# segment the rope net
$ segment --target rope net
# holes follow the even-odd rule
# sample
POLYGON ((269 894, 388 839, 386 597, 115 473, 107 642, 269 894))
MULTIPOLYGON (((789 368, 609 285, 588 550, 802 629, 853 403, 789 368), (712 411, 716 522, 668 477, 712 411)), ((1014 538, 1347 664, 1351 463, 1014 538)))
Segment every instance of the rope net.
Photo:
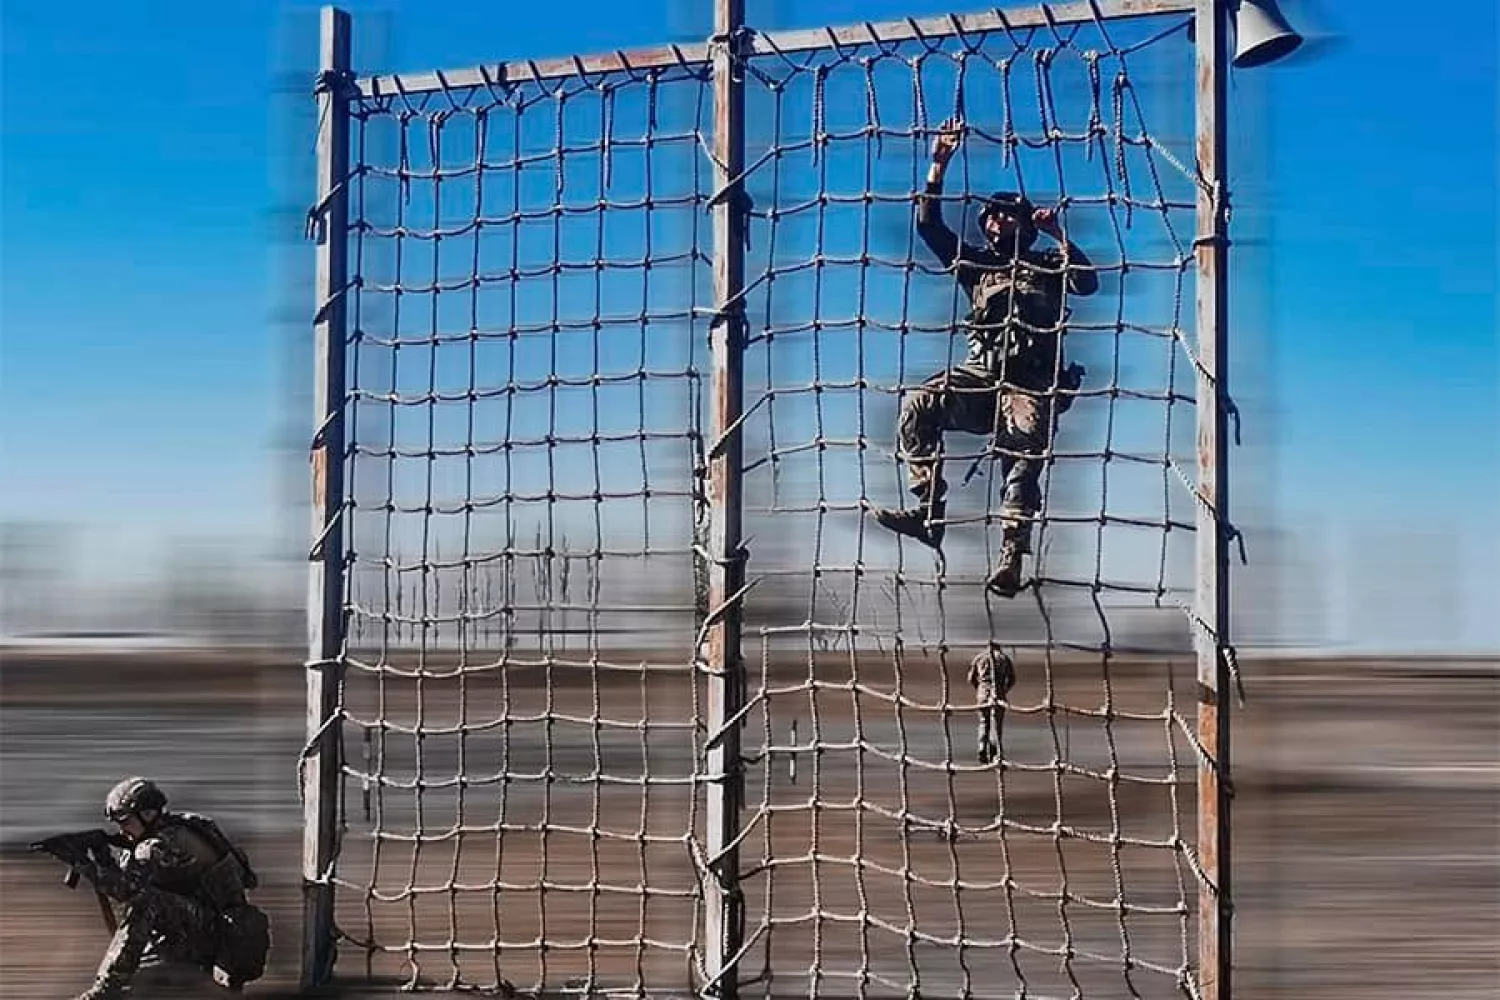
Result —
MULTIPOLYGON (((744 633, 741 991, 747 995, 1189 997, 1196 992, 1192 914, 1203 875, 1195 859, 1192 664, 1185 607, 1191 603, 1194 507, 1192 59, 1184 18, 1142 18, 777 53, 763 36, 744 67, 747 218, 743 515, 748 549, 744 633), (1047 387, 1037 398, 1071 401, 1034 457, 1039 491, 1019 590, 1008 598, 986 586, 1016 519, 1004 492, 1018 453, 1002 434, 948 432, 941 447, 949 486, 941 551, 882 528, 872 511, 911 503, 897 429, 906 402, 966 359, 968 295, 917 235, 913 220, 941 121, 957 114, 965 127, 940 195, 945 222, 973 244, 980 196, 1007 189, 1049 207, 1098 274, 1098 293, 1069 300, 1062 357, 1087 369, 1076 391, 1047 387)), ((682 59, 676 66, 357 96, 351 106, 346 648, 339 704, 344 778, 334 879, 341 975, 422 987, 679 994, 704 987, 707 769, 706 556, 711 398, 713 103, 711 66, 682 59)))
POLYGON ((349 654, 342 715, 348 795, 337 875, 339 932, 366 955, 365 975, 411 985, 687 981, 701 920, 695 851, 701 842, 701 713, 693 664, 696 501, 702 439, 708 168, 699 150, 710 93, 705 66, 648 73, 363 99, 352 109, 350 431, 349 654))
POLYGON ((1193 983, 1190 913, 1198 889, 1193 869, 1192 700, 1173 700, 1170 653, 1193 675, 1182 605, 1191 604, 1194 505, 1179 470, 1193 467, 1192 354, 1194 183, 1176 152, 1192 149, 1192 48, 1174 22, 1065 27, 755 58, 747 80, 755 225, 745 484, 751 576, 769 578, 751 598, 748 642, 759 641, 760 668, 752 673, 745 888, 751 949, 743 964, 779 995, 1178 996, 1193 983), (911 504, 895 431, 932 379, 957 392, 970 299, 916 231, 913 193, 924 191, 933 136, 955 114, 967 128, 943 184, 943 216, 960 237, 983 246, 976 219, 980 198, 1005 189, 1060 210, 1064 232, 1094 263, 1100 291, 1069 302, 1064 359, 1088 370, 1053 439, 1039 448, 1041 495, 1020 593, 1004 598, 985 586, 1003 555, 1006 462, 1019 454, 990 432, 946 434, 947 501, 942 552, 883 530, 869 510, 911 504))

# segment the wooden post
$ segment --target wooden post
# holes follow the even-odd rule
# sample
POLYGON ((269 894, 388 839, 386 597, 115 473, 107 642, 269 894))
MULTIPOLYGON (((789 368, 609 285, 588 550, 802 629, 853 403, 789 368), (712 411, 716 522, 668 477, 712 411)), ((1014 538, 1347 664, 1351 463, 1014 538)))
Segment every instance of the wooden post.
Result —
POLYGON ((743 898, 738 884, 743 775, 738 714, 744 698, 743 660, 740 645, 741 614, 738 596, 744 581, 742 554, 742 437, 737 426, 742 410, 743 383, 744 313, 740 296, 744 287, 744 203, 737 183, 744 163, 744 86, 737 45, 744 22, 744 0, 715 0, 713 70, 715 187, 718 200, 713 210, 713 274, 716 314, 712 330, 712 439, 715 445, 709 459, 709 609, 716 617, 707 634, 708 728, 712 741, 708 754, 707 833, 710 870, 705 930, 706 970, 712 991, 723 1000, 737 997, 737 957, 743 937, 743 898))
POLYGON ((1208 882, 1199 891, 1198 961, 1203 1000, 1227 1000, 1231 996, 1230 743, 1228 714, 1231 692, 1227 655, 1229 641, 1227 445, 1227 307, 1228 259, 1225 114, 1228 61, 1228 0, 1198 0, 1195 17, 1196 61, 1196 157, 1198 174, 1196 264, 1196 311, 1197 353, 1201 365, 1197 385, 1197 477, 1195 638, 1197 669, 1197 735, 1210 760, 1198 762, 1198 853, 1208 882))
POLYGON ((300 767, 304 811, 303 872, 304 920, 300 979, 303 989, 322 985, 332 976, 334 895, 330 879, 338 821, 341 733, 338 716, 344 632, 345 513, 344 508, 346 314, 349 150, 348 79, 351 63, 350 16, 343 11, 328 6, 321 10, 321 55, 318 82, 317 217, 314 414, 315 436, 311 447, 312 542, 309 554, 307 698, 307 751, 300 767))

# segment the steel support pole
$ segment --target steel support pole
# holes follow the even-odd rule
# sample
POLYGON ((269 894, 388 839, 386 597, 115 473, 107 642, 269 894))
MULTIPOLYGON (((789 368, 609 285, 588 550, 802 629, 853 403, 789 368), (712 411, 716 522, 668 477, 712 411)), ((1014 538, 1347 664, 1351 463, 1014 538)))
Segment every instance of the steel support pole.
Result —
POLYGON ((350 17, 346 12, 328 6, 321 10, 321 54, 318 80, 317 191, 314 345, 314 437, 311 448, 311 539, 307 603, 308 655, 306 674, 307 746, 301 765, 304 826, 302 877, 304 916, 300 979, 304 988, 322 985, 332 975, 334 899, 331 872, 337 834, 341 737, 338 714, 344 631, 345 378, 348 205, 346 183, 349 172, 350 17))
POLYGON ((1201 366, 1197 382, 1197 479, 1195 636, 1197 668, 1197 735, 1209 759, 1198 763, 1198 853, 1208 883, 1199 887, 1198 960, 1203 1000, 1229 1000, 1231 993, 1232 937, 1230 826, 1229 629, 1227 459, 1227 291, 1228 279, 1226 98, 1228 62, 1228 0, 1198 0, 1195 18, 1196 60, 1196 148, 1197 170, 1196 311, 1197 353, 1201 366))
POLYGON ((744 287, 745 205, 740 188, 727 190, 739 177, 744 163, 744 82, 738 54, 744 23, 744 0, 715 0, 712 54, 714 113, 713 149, 716 201, 713 211, 713 277, 716 314, 712 328, 712 449, 709 456, 709 605, 711 617, 707 640, 708 697, 707 828, 709 868, 705 934, 707 989, 722 1000, 734 1000, 738 990, 736 962, 743 939, 743 900, 739 884, 739 840, 743 791, 739 712, 745 698, 739 594, 744 580, 742 545, 742 438, 738 426, 743 404, 744 311, 741 296, 744 287))

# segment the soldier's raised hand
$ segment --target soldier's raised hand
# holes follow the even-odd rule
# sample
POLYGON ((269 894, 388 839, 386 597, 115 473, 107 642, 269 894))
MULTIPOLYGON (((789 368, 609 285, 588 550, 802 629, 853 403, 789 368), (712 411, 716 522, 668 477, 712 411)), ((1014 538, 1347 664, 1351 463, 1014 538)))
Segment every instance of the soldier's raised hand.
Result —
POLYGON ((1034 211, 1032 219, 1032 224, 1038 231, 1058 239, 1062 238, 1062 231, 1058 217, 1058 208, 1041 208, 1034 211))
POLYGON ((938 135, 934 138, 932 149, 932 158, 936 163, 946 164, 957 150, 961 142, 964 126, 962 120, 955 116, 944 121, 940 127, 938 135))

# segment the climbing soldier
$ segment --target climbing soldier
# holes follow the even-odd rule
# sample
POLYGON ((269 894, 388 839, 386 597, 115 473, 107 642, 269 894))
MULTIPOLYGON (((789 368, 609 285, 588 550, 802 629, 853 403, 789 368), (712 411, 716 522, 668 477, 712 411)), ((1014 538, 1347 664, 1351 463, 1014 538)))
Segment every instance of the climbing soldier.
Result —
POLYGON ((167 812, 167 797, 154 782, 138 777, 122 781, 107 794, 105 815, 118 826, 126 854, 124 864, 90 863, 84 873, 102 894, 120 905, 120 916, 93 985, 78 1000, 105 1000, 124 996, 145 957, 194 966, 231 991, 262 975, 269 944, 269 929, 264 913, 246 901, 246 891, 259 883, 243 851, 229 841, 212 819, 197 814, 167 812))
POLYGON ((1000 454, 1003 479, 1001 557, 986 585, 1000 596, 1012 597, 1021 590, 1022 556, 1031 550, 1031 526, 1041 507, 1040 474, 1058 414, 1067 411, 1083 376, 1081 365, 1063 366, 1061 345, 1068 295, 1089 296, 1098 289, 1098 278, 1086 254, 1064 236, 1054 209, 1037 209, 1022 195, 1002 191, 985 200, 979 219, 987 246, 964 243, 942 219, 940 200, 946 167, 961 142, 962 122, 950 118, 935 138, 925 190, 917 200, 916 228, 923 241, 944 266, 953 270, 972 307, 964 324, 969 346, 965 363, 930 378, 905 398, 898 421, 898 447, 908 465, 909 488, 919 501, 912 509, 877 509, 876 520, 886 528, 940 550, 945 528, 945 486, 939 454, 945 430, 991 435, 1000 454), (1031 250, 1038 232, 1056 239, 1062 249, 1031 250))

